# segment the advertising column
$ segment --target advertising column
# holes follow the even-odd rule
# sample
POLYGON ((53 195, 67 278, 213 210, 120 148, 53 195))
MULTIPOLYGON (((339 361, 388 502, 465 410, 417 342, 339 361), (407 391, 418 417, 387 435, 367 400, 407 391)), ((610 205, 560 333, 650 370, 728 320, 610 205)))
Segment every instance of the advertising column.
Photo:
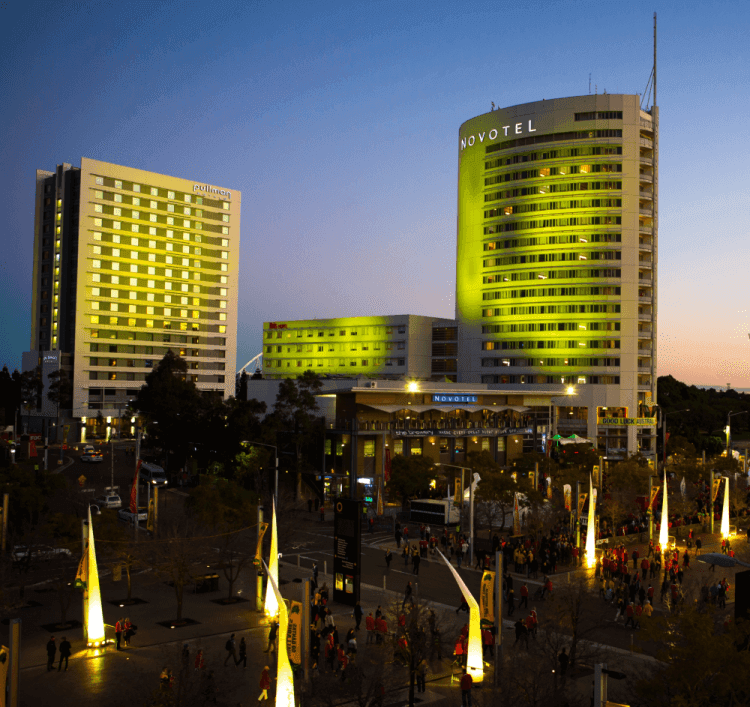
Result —
POLYGON ((360 600, 361 550, 361 532, 362 502, 340 498, 335 501, 334 528, 334 576, 333 597, 334 601, 353 606, 360 600))

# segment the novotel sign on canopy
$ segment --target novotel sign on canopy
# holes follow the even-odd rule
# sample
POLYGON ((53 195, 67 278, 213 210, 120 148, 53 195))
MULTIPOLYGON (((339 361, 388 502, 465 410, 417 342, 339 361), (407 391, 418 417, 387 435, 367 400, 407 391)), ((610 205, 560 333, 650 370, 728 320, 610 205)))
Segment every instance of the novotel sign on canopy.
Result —
POLYGON ((478 403, 478 395, 443 394, 432 394, 432 403, 444 403, 448 404, 457 403, 478 403))
POLYGON ((194 193, 198 191, 210 193, 226 197, 227 199, 231 199, 231 192, 227 190, 221 189, 216 188, 209 185, 194 184, 193 189, 194 193))
POLYGON ((479 132, 475 135, 473 134, 467 137, 460 138, 460 149, 462 152, 465 148, 473 146, 478 141, 479 143, 494 141, 501 135, 505 137, 510 136, 536 132, 536 128, 532 128, 532 120, 527 120, 527 128, 525 128, 524 122, 519 122, 509 125, 502 126, 498 128, 494 128, 488 131, 479 132))

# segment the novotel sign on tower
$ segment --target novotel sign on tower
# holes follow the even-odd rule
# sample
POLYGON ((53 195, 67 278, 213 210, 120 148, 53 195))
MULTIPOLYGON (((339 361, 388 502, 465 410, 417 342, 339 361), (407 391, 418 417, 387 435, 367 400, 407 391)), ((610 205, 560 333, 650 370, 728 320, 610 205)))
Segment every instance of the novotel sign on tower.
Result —
POLYGON ((194 193, 199 191, 214 194, 225 197, 228 199, 231 199, 231 192, 227 190, 221 189, 207 185, 194 184, 193 189, 194 193))
POLYGON ((432 394, 432 403, 444 403, 448 404, 457 403, 478 403, 478 395, 443 394, 432 394))
POLYGON ((463 151, 466 147, 471 147, 478 141, 479 143, 495 141, 501 135, 504 137, 536 132, 536 128, 532 128, 532 120, 527 120, 527 128, 525 128, 524 122, 519 122, 494 128, 488 131, 479 132, 475 135, 473 134, 467 137, 460 138, 460 150, 463 151))

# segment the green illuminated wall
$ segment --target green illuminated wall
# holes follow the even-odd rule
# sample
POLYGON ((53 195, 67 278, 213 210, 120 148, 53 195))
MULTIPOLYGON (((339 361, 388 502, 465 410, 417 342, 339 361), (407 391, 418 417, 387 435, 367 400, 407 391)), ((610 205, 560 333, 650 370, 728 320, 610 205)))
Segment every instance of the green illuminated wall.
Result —
POLYGON ((264 323, 263 350, 263 374, 269 378, 295 377, 310 369, 321 375, 411 377, 425 378, 431 375, 432 323, 436 322, 446 326, 454 321, 412 315, 381 316, 302 320, 264 323))

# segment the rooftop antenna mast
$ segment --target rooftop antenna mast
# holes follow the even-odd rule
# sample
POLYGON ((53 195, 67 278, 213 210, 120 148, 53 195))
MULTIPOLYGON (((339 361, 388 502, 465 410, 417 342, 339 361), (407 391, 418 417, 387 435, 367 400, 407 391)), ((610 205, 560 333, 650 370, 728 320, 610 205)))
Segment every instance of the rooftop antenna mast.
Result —
POLYGON ((589 73, 588 91, 589 95, 591 94, 591 73, 589 73))
MULTIPOLYGON (((653 48, 654 53, 653 60, 653 103, 651 109, 651 113, 653 132, 653 153, 652 171, 653 175, 651 209, 651 230, 653 275, 654 279, 651 289, 651 310, 653 319, 652 330, 652 335, 656 341, 657 335, 657 321, 655 316, 657 303, 657 286, 656 271, 658 259, 657 222, 658 177, 659 155, 659 114, 657 100, 657 15, 654 11, 653 48)), ((656 358, 654 354, 652 343, 651 371, 650 375, 652 398, 656 400, 657 392, 655 384, 657 371, 656 366, 656 358)))

